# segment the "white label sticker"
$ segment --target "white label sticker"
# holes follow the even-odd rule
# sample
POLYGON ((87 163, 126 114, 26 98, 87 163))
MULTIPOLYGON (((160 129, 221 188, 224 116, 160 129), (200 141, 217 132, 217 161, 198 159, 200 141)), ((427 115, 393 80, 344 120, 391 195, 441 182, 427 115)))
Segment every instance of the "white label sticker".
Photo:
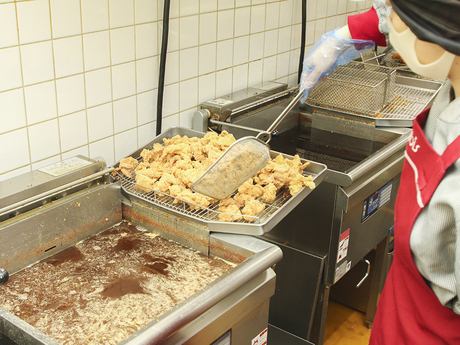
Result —
POLYGON ((63 161, 44 167, 38 170, 56 177, 66 174, 70 172, 81 168, 85 166, 93 164, 93 162, 82 159, 78 157, 73 157, 63 161))
POLYGON ((227 104, 233 103, 233 101, 225 99, 218 98, 211 100, 207 101, 207 103, 211 103, 219 106, 223 106, 227 104))
POLYGON ((346 231, 341 234, 340 239, 338 253, 337 259, 337 263, 347 256, 349 241, 350 233, 350 229, 347 229, 346 231))
POLYGON ((263 331, 257 336, 252 340, 251 345, 267 345, 268 328, 267 330, 267 328, 263 331))
POLYGON ((349 262, 346 260, 336 268, 336 271, 334 279, 334 284, 346 274, 351 268, 351 261, 349 262))

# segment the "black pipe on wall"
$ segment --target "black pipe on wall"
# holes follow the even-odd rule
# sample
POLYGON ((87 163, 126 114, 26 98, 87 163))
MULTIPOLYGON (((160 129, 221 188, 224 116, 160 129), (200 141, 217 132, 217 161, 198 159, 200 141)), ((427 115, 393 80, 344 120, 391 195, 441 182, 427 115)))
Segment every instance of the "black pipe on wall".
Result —
POLYGON ((160 56, 159 77, 158 87, 157 108, 156 136, 160 134, 162 130, 163 99, 164 95, 165 71, 166 64, 167 50, 169 31, 169 22, 170 4, 170 0, 165 0, 164 3, 163 20, 162 43, 160 56))
POLYGON ((306 38, 306 25, 307 19, 306 21, 307 13, 307 0, 302 0, 302 21, 301 19, 302 26, 301 41, 300 56, 299 60, 298 79, 298 80, 300 84, 303 68, 303 64, 305 52, 306 38))

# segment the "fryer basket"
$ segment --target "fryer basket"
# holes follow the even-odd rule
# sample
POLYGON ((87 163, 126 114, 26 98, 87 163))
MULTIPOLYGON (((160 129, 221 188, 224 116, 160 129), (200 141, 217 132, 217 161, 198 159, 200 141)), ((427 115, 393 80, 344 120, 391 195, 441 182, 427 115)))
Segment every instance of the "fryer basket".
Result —
POLYGON ((394 98, 396 75, 396 70, 381 66, 352 61, 348 64, 343 66, 339 66, 329 75, 327 79, 318 83, 310 90, 307 101, 308 104, 315 106, 331 108, 333 110, 343 110, 350 111, 370 116, 374 116, 394 98))

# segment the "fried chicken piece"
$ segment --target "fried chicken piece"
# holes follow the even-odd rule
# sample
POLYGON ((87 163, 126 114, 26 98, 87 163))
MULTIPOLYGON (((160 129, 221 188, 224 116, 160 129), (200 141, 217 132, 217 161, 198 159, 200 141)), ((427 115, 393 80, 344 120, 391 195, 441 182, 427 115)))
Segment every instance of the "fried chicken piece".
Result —
POLYGON ((296 171, 300 173, 303 173, 303 171, 310 163, 311 162, 307 162, 303 164, 302 163, 299 156, 297 155, 295 155, 293 160, 285 159, 285 164, 287 164, 296 171))
POLYGON ((176 177, 186 186, 190 189, 191 184, 204 172, 198 169, 190 168, 192 169, 182 170, 177 170, 174 172, 176 177))
POLYGON ((191 161, 191 163, 193 167, 194 168, 202 172, 204 172, 206 170, 204 166, 201 162, 195 161, 191 161))
POLYGON ((210 145, 222 151, 229 147, 232 143, 236 141, 236 140, 233 135, 227 132, 227 131, 223 131, 219 134, 212 132, 208 132, 201 140, 201 142, 203 146, 210 145))
POLYGON ((169 155, 165 157, 164 165, 167 167, 172 169, 176 164, 176 162, 183 160, 181 159, 183 158, 179 155, 169 155))
POLYGON ((215 159, 205 158, 202 162, 202 165, 205 171, 207 169, 217 160, 215 159))
POLYGON ((246 194, 253 197, 253 198, 257 198, 263 195, 264 191, 263 187, 259 185, 254 185, 253 183, 253 179, 250 179, 242 184, 238 189, 239 194, 246 194))
POLYGON ((262 200, 266 203, 270 203, 275 200, 276 196, 277 190, 276 186, 272 183, 270 183, 263 187, 263 193, 262 200))
POLYGON ((228 205, 230 206, 221 207, 217 210, 224 213, 220 213, 218 217, 222 221, 230 222, 234 221, 238 221, 242 219, 241 212, 237 205, 228 205))
POLYGON ((207 132, 205 135, 200 141, 203 146, 207 145, 213 141, 217 140, 219 135, 217 133, 213 132, 207 132))
POLYGON ((258 184, 262 185, 262 186, 270 184, 272 184, 279 190, 285 185, 289 178, 290 174, 288 173, 275 172, 275 170, 270 168, 266 168, 268 169, 262 172, 262 170, 258 175, 254 177, 254 181, 258 184), (268 170, 270 169, 271 171, 268 170))
POLYGON ((178 144, 187 143, 189 142, 189 140, 188 136, 184 135, 184 136, 177 135, 169 139, 167 138, 163 138, 163 141, 166 147, 170 145, 174 145, 178 144))
POLYGON ((188 143, 181 142, 183 143, 174 144, 170 144, 170 145, 165 147, 162 153, 160 160, 166 163, 170 160, 173 156, 178 155, 183 159, 191 159, 192 157, 192 151, 188 143))
POLYGON ((169 173, 164 173, 162 177, 156 182, 154 186, 155 187, 154 189, 161 192, 168 193, 169 191, 169 187, 172 185, 182 185, 181 181, 178 179, 173 175, 169 173))
POLYGON ((173 168, 173 172, 179 170, 184 170, 193 169, 194 167, 191 160, 187 158, 188 159, 183 159, 176 161, 174 166, 173 168))
POLYGON ((305 177, 301 175, 299 175, 292 179, 289 183, 289 188, 291 196, 293 196, 299 192, 303 187, 310 187, 308 188, 313 189, 315 188, 315 184, 313 181, 313 177, 311 176, 305 177))
POLYGON ((203 154, 204 153, 205 153, 207 157, 207 158, 215 160, 220 157, 223 153, 224 152, 217 147, 216 147, 211 144, 208 144, 202 147, 203 154))
POLYGON ((199 141, 197 142, 192 142, 190 145, 191 150, 193 159, 196 161, 200 162, 207 158, 207 156, 203 150, 203 145, 199 141))
POLYGON ((284 186, 288 186, 289 182, 295 175, 292 174, 291 175, 289 171, 285 173, 277 172, 273 173, 273 184, 278 188, 280 188, 284 186))
POLYGON ((254 182, 260 185, 264 186, 274 182, 273 174, 268 172, 260 172, 255 176, 254 177, 254 182))
POLYGON ((291 195, 295 195, 302 187, 307 186, 307 182, 310 187, 312 187, 311 180, 309 181, 304 180, 302 175, 303 171, 309 164, 310 162, 302 163, 299 156, 295 155, 293 159, 285 159, 280 153, 276 158, 270 161, 265 168, 260 171, 254 178, 255 182, 262 185, 267 185, 272 183, 278 190, 283 187, 288 187, 292 186, 291 191, 291 195))
POLYGON ((234 205, 238 207, 240 207, 236 201, 230 196, 226 198, 221 200, 219 203, 219 207, 220 207, 224 208, 229 206, 234 205))
POLYGON ((135 189, 141 191, 148 193, 149 193, 154 189, 154 185, 156 180, 142 174, 138 174, 136 177, 136 184, 135 189), (143 188, 143 187, 147 187, 148 188, 143 188))
POLYGON ((214 141, 211 141, 212 144, 217 147, 221 150, 223 151, 227 149, 230 145, 234 143, 236 140, 233 135, 229 133, 226 131, 222 131, 222 132, 214 143, 214 141))
POLYGON ((174 200, 174 203, 181 203, 181 201, 182 200, 188 203, 189 206, 191 210, 197 210, 195 209, 205 208, 209 206, 211 198, 209 198, 201 194, 192 192, 190 189, 185 189, 177 195, 177 198, 181 199, 181 200, 174 200))
POLYGON ((178 195, 186 189, 186 188, 180 185, 173 185, 169 186, 169 195, 171 195, 173 197, 178 197, 178 195))
POLYGON ((265 208, 265 204, 262 203, 257 200, 253 200, 248 202, 247 202, 245 206, 242 211, 242 214, 249 217, 244 217, 245 220, 250 221, 254 221, 255 219, 251 217, 254 217, 260 214, 265 208))
MULTIPOLYGON (((147 176, 152 179, 156 180, 160 178, 163 175, 164 171, 150 168, 150 166, 146 165, 140 165, 135 169, 136 177, 136 181, 138 175, 143 175, 147 176)), ((140 163, 143 164, 145 163, 140 163)))
POLYGON ((119 164, 119 168, 123 175, 127 177, 132 177, 135 168, 138 164, 138 162, 135 158, 131 157, 126 157, 128 158, 121 159, 119 164))
POLYGON ((301 184, 290 184, 289 186, 289 190, 292 197, 293 196, 299 192, 304 186, 301 184))
POLYGON ((156 142, 153 146, 152 150, 150 150, 144 149, 140 154, 143 159, 144 162, 149 162, 149 163, 159 159, 161 156, 163 152, 164 148, 164 146, 156 142))
POLYGON ((245 206, 248 202, 255 200, 255 198, 247 194, 244 194, 238 193, 232 198, 234 199, 236 203, 240 208, 245 206))

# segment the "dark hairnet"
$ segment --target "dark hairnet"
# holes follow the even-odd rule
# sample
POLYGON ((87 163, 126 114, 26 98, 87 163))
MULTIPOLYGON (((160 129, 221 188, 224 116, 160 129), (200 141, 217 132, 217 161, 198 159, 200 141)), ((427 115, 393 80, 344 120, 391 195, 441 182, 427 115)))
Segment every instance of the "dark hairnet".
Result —
POLYGON ((460 55, 460 0, 392 0, 391 3, 393 8, 403 21, 420 40, 426 41, 437 44, 455 55, 460 55))

